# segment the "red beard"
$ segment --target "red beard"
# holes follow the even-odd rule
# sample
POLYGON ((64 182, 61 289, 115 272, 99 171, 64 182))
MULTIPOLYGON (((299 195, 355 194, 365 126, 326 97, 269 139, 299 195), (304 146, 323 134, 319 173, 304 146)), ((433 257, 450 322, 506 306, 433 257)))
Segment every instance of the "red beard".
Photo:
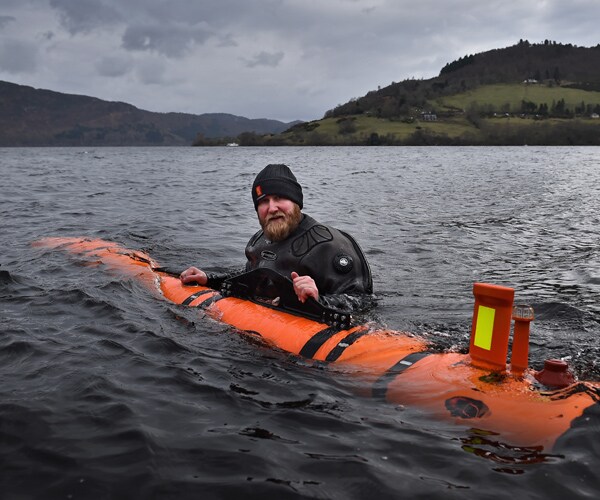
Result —
POLYGON ((284 240, 292 233, 293 233, 300 223, 302 216, 299 206, 295 204, 292 211, 287 213, 283 211, 280 211, 273 214, 268 214, 260 223, 266 238, 271 241, 280 241, 284 240))

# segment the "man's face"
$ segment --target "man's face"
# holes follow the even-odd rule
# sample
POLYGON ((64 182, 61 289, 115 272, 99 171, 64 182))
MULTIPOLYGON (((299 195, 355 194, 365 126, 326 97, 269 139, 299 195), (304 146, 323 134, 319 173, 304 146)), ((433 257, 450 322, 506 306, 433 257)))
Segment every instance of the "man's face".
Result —
POLYGON ((301 211, 297 204, 288 199, 280 197, 276 195, 267 195, 258 202, 257 211, 259 221, 267 239, 271 241, 281 241, 287 238, 297 227, 302 217, 301 211))

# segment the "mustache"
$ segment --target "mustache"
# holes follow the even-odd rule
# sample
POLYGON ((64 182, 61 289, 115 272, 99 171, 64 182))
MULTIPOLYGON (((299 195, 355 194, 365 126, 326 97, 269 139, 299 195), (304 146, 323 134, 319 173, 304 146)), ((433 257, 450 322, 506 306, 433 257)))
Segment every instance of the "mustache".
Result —
POLYGON ((287 217, 287 216, 284 212, 280 211, 275 213, 267 215, 265 219, 265 222, 268 223, 275 219, 277 219, 281 217, 285 220, 287 217))

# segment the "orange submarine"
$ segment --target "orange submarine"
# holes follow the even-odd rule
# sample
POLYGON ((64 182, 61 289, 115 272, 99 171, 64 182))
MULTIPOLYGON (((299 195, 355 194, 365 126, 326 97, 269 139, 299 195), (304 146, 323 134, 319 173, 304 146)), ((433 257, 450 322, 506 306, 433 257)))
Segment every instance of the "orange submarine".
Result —
POLYGON ((427 342, 412 334, 384 329, 371 325, 355 325, 349 315, 320 307, 312 300, 313 309, 303 310, 295 296, 257 297, 248 290, 252 281, 228 283, 219 291, 203 286, 183 285, 177 275, 161 267, 145 253, 126 249, 114 242, 80 237, 58 237, 39 240, 33 246, 69 251, 121 275, 136 278, 171 302, 185 306, 203 308, 208 315, 237 329, 259 335, 270 344, 299 356, 339 367, 341 371, 358 375, 365 381, 363 394, 392 403, 419 408, 432 418, 449 420, 480 432, 510 446, 550 452, 559 437, 565 434, 577 420, 586 419, 584 412, 600 404, 600 382, 577 381, 563 360, 547 360, 540 372, 528 368, 529 325, 533 318, 533 310, 527 306, 514 305, 514 289, 496 285, 476 283, 473 288, 475 300, 469 354, 432 352, 427 342), (511 327, 513 323, 511 362, 507 364, 511 327))

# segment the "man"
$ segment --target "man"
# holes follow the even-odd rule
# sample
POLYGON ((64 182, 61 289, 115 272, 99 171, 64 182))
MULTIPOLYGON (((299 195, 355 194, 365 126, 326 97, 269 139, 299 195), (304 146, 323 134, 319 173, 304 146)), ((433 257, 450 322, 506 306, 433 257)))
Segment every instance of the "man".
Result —
MULTIPOLYGON (((246 247, 245 253, 247 258, 246 271, 262 268, 269 268, 291 278, 294 290, 301 303, 311 298, 327 306, 347 310, 357 310, 370 306, 372 290, 372 279, 370 269, 362 250, 351 236, 339 230, 320 224, 311 217, 302 213, 303 203, 302 188, 289 168, 282 164, 269 164, 257 176, 252 187, 252 197, 262 229, 252 237, 246 247)), ((194 282, 214 288, 219 288, 222 282, 230 276, 221 276, 205 272, 195 267, 191 267, 180 274, 183 284, 194 282)))

